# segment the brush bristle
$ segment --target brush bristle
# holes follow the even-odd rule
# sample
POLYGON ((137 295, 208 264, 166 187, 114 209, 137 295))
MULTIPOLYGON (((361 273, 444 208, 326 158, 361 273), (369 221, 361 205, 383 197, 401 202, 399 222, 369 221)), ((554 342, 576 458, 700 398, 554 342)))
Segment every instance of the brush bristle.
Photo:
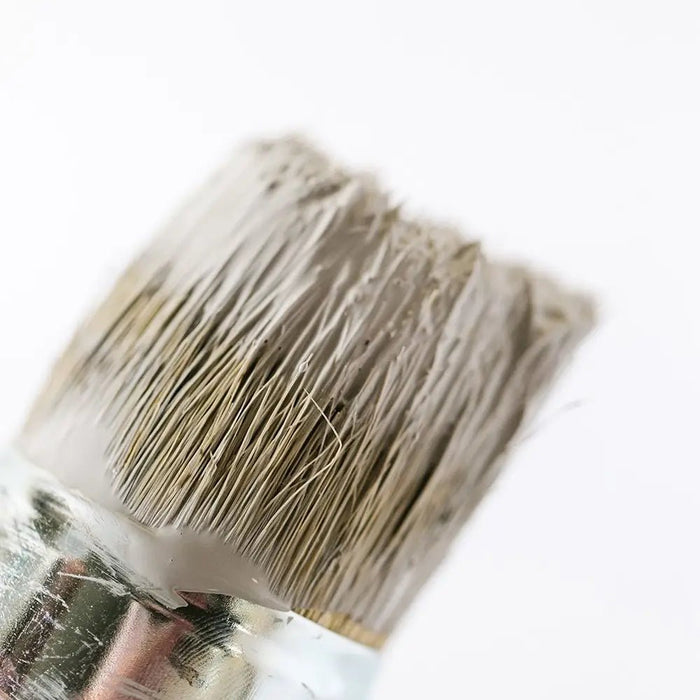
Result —
POLYGON ((533 403, 592 323, 589 303, 519 268, 489 264, 476 243, 467 243, 452 231, 405 219, 368 178, 345 174, 299 140, 287 139, 247 146, 181 211, 122 276, 109 296, 79 330, 35 404, 20 440, 23 449, 44 467, 60 471, 59 461, 95 442, 118 496, 137 520, 152 526, 175 525, 218 534, 264 570, 275 592, 312 616, 336 615, 380 635, 389 633, 496 477, 503 458, 533 403))

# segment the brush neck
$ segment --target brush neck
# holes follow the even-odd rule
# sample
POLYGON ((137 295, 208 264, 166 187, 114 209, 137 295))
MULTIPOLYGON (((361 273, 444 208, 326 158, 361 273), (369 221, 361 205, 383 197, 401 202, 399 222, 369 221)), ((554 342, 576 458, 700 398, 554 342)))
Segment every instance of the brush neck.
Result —
MULTIPOLYGON (((129 698, 212 700, 272 700, 316 697, 329 700, 347 700, 365 697, 379 657, 375 652, 288 611, 277 610, 236 597, 210 594, 183 594, 178 608, 170 603, 174 595, 140 576, 106 543, 129 537, 128 528, 104 538, 104 519, 89 520, 90 504, 64 489, 38 470, 29 469, 15 453, 0 460, 0 698, 43 700, 107 700, 129 698)), ((111 530, 120 527, 118 519, 109 520, 111 530)))

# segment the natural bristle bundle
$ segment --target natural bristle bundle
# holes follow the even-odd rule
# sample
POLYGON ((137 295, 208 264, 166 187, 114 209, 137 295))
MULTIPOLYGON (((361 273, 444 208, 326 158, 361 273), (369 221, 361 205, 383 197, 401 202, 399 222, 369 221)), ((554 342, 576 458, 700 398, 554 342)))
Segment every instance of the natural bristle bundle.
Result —
POLYGON ((117 494, 136 519, 150 526, 175 525, 218 534, 265 571, 275 591, 297 608, 338 614, 380 634, 388 633, 493 481, 502 459, 534 400, 591 324, 589 304, 520 269, 487 263, 478 246, 447 230, 406 220, 368 179, 345 174, 296 139, 249 145, 181 211, 125 273, 58 362, 21 435, 22 448, 41 465, 60 472, 59 461, 96 442, 117 494))

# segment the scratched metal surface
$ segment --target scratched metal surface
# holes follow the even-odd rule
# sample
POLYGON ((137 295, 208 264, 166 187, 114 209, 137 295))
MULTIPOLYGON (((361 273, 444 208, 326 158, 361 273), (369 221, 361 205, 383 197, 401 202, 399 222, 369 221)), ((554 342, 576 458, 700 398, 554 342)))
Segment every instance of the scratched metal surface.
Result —
POLYGON ((161 602, 167 598, 126 567, 95 536, 95 528, 85 520, 85 502, 61 490, 56 483, 29 469, 12 453, 0 459, 0 698, 15 700, 112 700, 132 698, 138 700, 294 700, 298 698, 355 699, 366 698, 377 655, 292 613, 276 611, 233 598, 214 595, 182 594, 187 604, 175 609, 161 602))

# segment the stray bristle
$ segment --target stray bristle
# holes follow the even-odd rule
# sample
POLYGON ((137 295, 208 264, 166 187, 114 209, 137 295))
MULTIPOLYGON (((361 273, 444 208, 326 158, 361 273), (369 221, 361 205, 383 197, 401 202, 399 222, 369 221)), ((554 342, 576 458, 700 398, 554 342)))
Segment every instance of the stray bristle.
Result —
POLYGON ((150 526, 173 525, 216 533, 264 570, 275 592, 313 618, 333 615, 380 635, 389 633, 497 475, 504 455, 535 399, 592 323, 589 303, 522 269, 487 263, 476 243, 467 243, 451 230, 406 220, 368 178, 346 174, 297 139, 247 145, 178 215, 131 266, 60 358, 21 435, 22 448, 45 468, 59 470, 58 461, 97 441, 116 493, 136 519, 150 526))

